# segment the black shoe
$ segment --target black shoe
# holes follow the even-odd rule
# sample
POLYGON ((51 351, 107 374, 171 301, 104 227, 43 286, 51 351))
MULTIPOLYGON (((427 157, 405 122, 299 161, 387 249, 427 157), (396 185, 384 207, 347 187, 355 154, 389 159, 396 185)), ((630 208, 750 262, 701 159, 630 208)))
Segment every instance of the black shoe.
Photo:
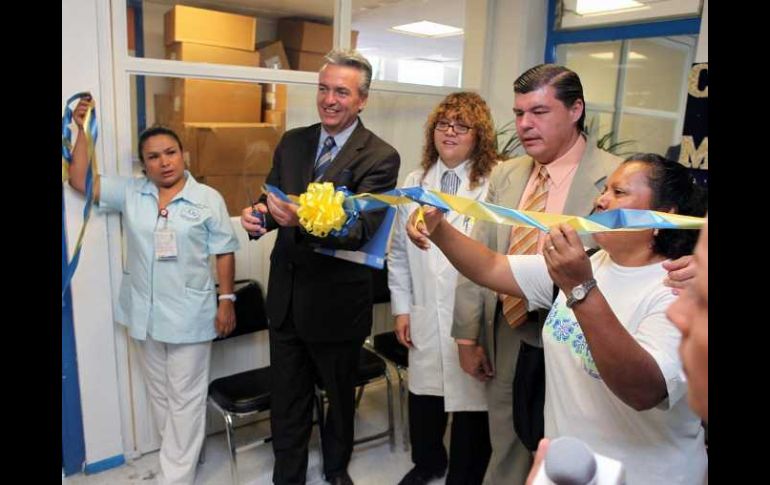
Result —
POLYGON ((327 479, 328 482, 333 485, 355 485, 348 473, 346 471, 327 479))
POLYGON ((402 479, 398 485, 422 485, 426 484, 432 480, 444 477, 445 471, 428 471, 420 469, 417 467, 413 467, 402 479))

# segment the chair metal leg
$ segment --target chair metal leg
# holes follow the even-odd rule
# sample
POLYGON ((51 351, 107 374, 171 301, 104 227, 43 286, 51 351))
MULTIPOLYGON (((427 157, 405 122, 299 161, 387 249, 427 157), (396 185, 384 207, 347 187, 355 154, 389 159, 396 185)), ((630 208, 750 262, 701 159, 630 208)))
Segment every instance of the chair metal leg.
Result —
POLYGON ((239 485, 239 480, 237 468, 236 453, 236 449, 234 435, 233 416, 229 413, 225 413, 224 415, 226 434, 227 441, 230 458, 231 476, 233 485, 239 485))
POLYGON ((404 448, 405 451, 409 451, 410 447, 408 413, 408 405, 406 393, 405 382, 405 377, 403 368, 397 367, 397 371, 399 391, 399 398, 400 414, 403 438, 404 448))
POLYGON ((395 439, 395 429, 393 411, 393 407, 392 384, 390 376, 386 369, 385 375, 386 383, 387 400, 388 414, 388 432, 390 447, 391 452, 395 452, 396 448, 395 439))
POLYGON ((362 398, 365 386, 364 384, 357 389, 355 401, 355 407, 356 411, 359 408, 360 402, 362 398))

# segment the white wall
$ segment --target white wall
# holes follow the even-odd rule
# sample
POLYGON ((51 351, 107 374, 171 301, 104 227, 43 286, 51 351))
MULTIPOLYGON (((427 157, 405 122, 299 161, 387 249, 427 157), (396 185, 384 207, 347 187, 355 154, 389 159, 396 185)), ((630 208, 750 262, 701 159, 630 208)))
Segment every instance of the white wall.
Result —
MULTIPOLYGON (((107 230, 104 215, 93 214, 89 222, 77 271, 72 283, 72 294, 79 380, 85 443, 86 463, 91 464, 123 454, 122 436, 115 355, 115 328, 112 315, 112 294, 109 273, 109 256, 107 252, 107 230)), ((76 92, 88 90, 99 100, 109 85, 105 85, 100 72, 100 61, 110 63, 109 59, 100 59, 97 39, 106 33, 98 29, 100 15, 106 13, 99 7, 99 0, 67 0, 62 7, 62 108, 67 98, 76 92)), ((71 254, 81 225, 84 198, 66 185, 65 198, 68 246, 71 254)), ((97 147, 98 161, 105 160, 104 143, 100 142, 97 147)), ((103 131, 100 126, 101 139, 109 135, 109 128, 103 131)))
POLYGON ((501 126, 513 118, 513 81, 527 69, 543 62, 545 45, 547 2, 543 0, 504 0, 498 1, 490 0, 492 4, 491 25, 493 36, 481 93, 489 103, 496 125, 501 126))
POLYGON ((704 0, 700 29, 696 50, 695 63, 699 63, 708 62, 708 0, 704 0))
POLYGON ((466 19, 463 70, 463 88, 478 91, 489 104, 496 126, 501 126, 512 119, 513 93, 513 82, 525 70, 543 62, 545 45, 547 2, 543 0, 466 0, 466 19))

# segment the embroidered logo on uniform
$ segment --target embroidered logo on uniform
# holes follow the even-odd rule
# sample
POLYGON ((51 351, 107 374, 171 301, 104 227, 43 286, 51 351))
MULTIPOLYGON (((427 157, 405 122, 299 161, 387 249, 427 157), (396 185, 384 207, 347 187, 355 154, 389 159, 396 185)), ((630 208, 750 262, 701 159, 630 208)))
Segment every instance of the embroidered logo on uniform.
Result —
POLYGON ((201 215, 200 210, 194 207, 184 207, 180 212, 180 216, 185 219, 191 221, 196 221, 200 219, 201 215))

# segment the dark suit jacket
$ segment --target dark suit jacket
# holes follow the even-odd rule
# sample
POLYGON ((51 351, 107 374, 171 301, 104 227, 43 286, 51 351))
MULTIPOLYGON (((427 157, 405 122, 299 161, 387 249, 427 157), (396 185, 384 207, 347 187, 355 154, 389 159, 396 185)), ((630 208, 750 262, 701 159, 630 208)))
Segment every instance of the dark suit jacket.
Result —
MULTIPOLYGON (((311 236, 298 227, 279 227, 268 213, 266 220, 266 229, 279 229, 272 255, 267 295, 267 312, 271 327, 280 328, 291 309, 298 335, 308 341, 346 341, 363 339, 370 333, 372 321, 372 275, 369 267, 313 252, 319 246, 337 249, 356 250, 366 243, 379 227, 384 215, 384 210, 362 213, 345 238, 326 237, 322 239, 311 236)), ((344 185, 353 192, 383 192, 395 188, 401 159, 396 150, 364 127, 359 118, 359 123, 324 175, 322 181, 331 181, 337 186, 344 185)), ((298 195, 305 192, 312 178, 321 125, 317 125, 290 130, 283 135, 274 153, 273 166, 266 182, 278 187, 286 193, 298 195)))

